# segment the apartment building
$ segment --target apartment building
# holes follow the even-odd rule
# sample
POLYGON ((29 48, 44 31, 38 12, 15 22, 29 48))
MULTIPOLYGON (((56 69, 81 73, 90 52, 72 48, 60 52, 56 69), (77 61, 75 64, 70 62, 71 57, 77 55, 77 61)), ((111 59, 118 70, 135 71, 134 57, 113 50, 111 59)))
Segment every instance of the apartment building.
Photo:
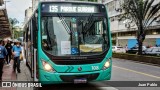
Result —
MULTIPOLYGON (((137 43, 136 36, 137 32, 137 28, 135 24, 134 23, 130 24, 131 26, 132 27, 128 28, 129 24, 127 24, 128 20, 125 20, 121 19, 120 21, 120 15, 121 15, 123 11, 120 8, 120 0, 99 0, 97 1, 106 5, 104 6, 107 6, 108 13, 110 20, 111 29, 112 35, 112 41, 113 45, 117 45, 124 46, 128 45, 129 49, 130 48, 136 45, 137 43)), ((159 18, 148 27, 146 38, 143 44, 143 45, 148 46, 148 45, 151 46, 160 45, 160 18, 159 18)), ((160 2, 160 0, 155 0, 154 4, 160 2)))
POLYGON ((29 7, 29 8, 25 10, 25 21, 26 21, 31 17, 32 13, 32 7, 29 7))
MULTIPOLYGON (((34 12, 34 10, 37 6, 39 1, 81 1, 79 0, 32 0, 32 4, 33 10, 34 12)), ((85 1, 91 1, 89 0, 82 0, 85 1)), ((93 0, 96 1, 98 0, 93 0)))

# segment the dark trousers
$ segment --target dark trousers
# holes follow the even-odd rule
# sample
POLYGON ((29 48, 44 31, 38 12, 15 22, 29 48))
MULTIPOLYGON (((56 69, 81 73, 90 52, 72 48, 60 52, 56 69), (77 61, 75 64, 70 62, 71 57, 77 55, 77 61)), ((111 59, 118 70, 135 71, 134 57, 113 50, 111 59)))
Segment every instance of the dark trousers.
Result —
POLYGON ((11 54, 9 54, 6 56, 6 60, 7 64, 9 64, 11 60, 11 54), (8 59, 9 59, 9 60, 8 61, 8 59))
POLYGON ((2 58, 0 58, 0 80, 2 80, 3 68, 4 63, 4 59, 2 58))
POLYGON ((17 67, 17 71, 20 72, 20 61, 19 57, 14 57, 14 63, 13 68, 15 72, 16 69, 17 67))

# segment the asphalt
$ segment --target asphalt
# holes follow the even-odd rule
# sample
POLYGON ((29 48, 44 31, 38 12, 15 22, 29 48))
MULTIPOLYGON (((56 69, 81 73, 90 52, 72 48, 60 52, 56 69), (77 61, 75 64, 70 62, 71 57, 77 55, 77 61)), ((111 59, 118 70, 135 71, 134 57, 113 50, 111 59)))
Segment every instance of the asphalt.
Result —
MULTIPOLYGON (((130 84, 134 83, 131 81, 139 81, 137 82, 146 81, 160 81, 160 67, 146 64, 137 62, 129 61, 130 60, 126 60, 114 58, 113 59, 112 77, 110 81, 116 81, 120 82, 117 84, 123 84, 123 81, 129 81, 126 83, 130 84)), ((51 85, 45 86, 41 88, 37 89, 40 90, 51 89, 68 90, 89 90, 87 89, 94 90, 160 90, 160 87, 127 87, 127 85, 123 87, 114 86, 108 85, 108 81, 103 81, 99 82, 93 82, 83 85, 67 84, 68 85, 61 84, 63 85, 58 85, 58 88, 57 85, 51 85)))
POLYGON ((115 80, 128 81, 160 81, 160 67, 146 64, 144 64, 137 62, 126 60, 122 59, 118 59, 114 58, 113 61, 113 65, 112 80, 113 80, 117 81, 115 80))
MULTIPOLYGON (((112 63, 113 64, 112 69, 112 77, 110 81, 114 81, 119 83, 117 84, 123 84, 124 86, 124 87, 118 87, 118 85, 116 87, 116 83, 114 86, 113 84, 111 85, 108 84, 108 81, 92 82, 85 84, 68 84, 52 85, 48 85, 44 86, 41 88, 17 88, 17 90, 51 90, 55 89, 62 90, 160 90, 160 87, 127 87, 127 85, 125 86, 123 80, 124 81, 128 81, 127 84, 132 84, 134 83, 131 81, 160 81, 160 67, 158 66, 150 65, 142 63, 126 60, 121 59, 113 58, 112 63)), ((31 81, 33 80, 30 75, 30 72, 28 68, 25 64, 25 60, 21 62, 21 73, 16 73, 17 77, 17 81, 31 81)))

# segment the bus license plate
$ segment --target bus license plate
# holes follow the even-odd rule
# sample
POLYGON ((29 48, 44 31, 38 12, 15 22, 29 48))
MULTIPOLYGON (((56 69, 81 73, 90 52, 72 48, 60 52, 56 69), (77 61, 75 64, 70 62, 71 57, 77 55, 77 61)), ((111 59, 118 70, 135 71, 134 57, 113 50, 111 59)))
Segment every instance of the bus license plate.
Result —
POLYGON ((87 79, 85 78, 81 79, 74 79, 74 83, 87 83, 87 79))

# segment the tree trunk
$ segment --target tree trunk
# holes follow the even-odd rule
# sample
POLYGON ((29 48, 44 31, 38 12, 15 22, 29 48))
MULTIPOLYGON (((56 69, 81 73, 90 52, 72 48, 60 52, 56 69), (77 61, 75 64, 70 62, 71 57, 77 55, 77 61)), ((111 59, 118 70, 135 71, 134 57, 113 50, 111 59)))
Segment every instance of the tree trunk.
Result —
POLYGON ((139 44, 138 49, 138 55, 142 55, 142 47, 143 43, 144 42, 140 41, 137 43, 139 44))
POLYGON ((137 39, 138 43, 138 55, 142 55, 142 48, 144 37, 143 38, 144 34, 144 30, 143 27, 142 20, 138 21, 141 22, 139 26, 139 30, 137 31, 139 31, 138 36, 138 41, 137 39))

